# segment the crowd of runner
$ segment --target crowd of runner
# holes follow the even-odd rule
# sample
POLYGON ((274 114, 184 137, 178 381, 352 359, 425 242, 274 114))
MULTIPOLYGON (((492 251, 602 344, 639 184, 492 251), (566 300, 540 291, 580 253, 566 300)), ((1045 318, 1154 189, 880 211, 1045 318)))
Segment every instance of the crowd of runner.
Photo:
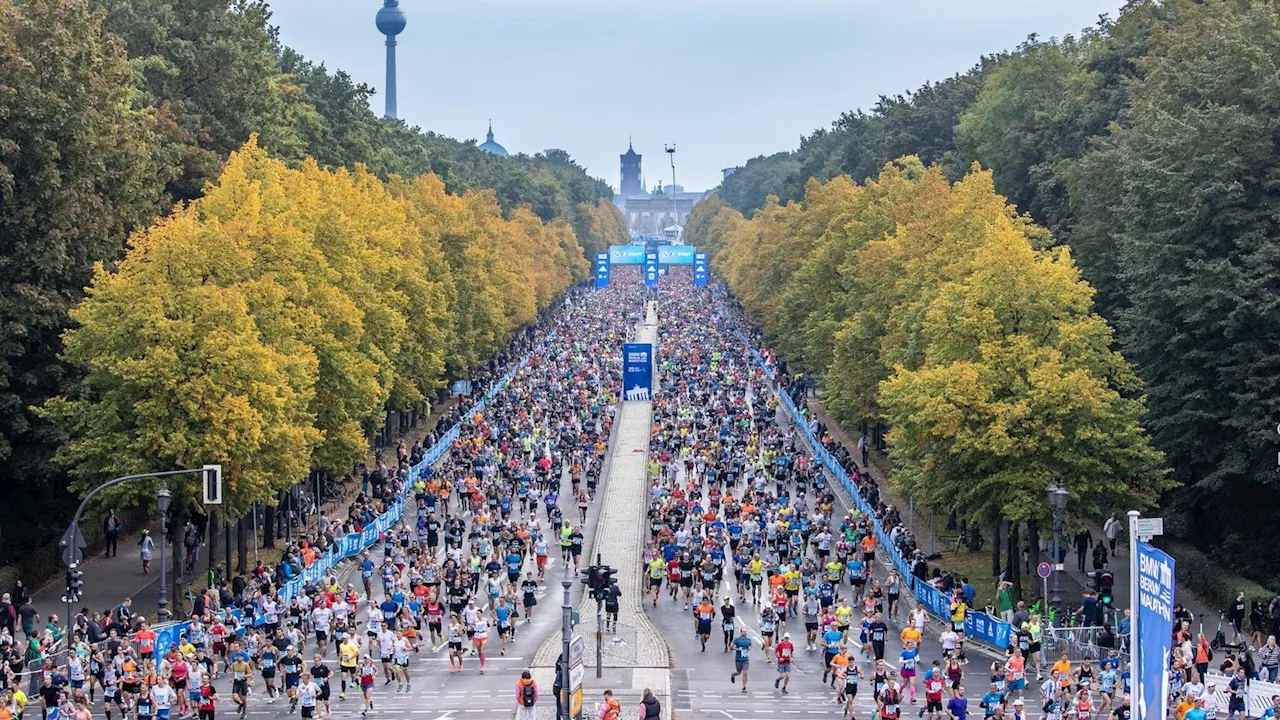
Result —
MULTIPOLYGON (((965 653, 964 620, 973 599, 959 578, 928 571, 915 540, 844 447, 826 446, 843 464, 900 551, 914 561, 913 574, 946 592, 951 601, 950 623, 932 631, 923 607, 903 603, 911 585, 882 562, 871 518, 844 507, 797 429, 779 418, 777 394, 766 373, 752 362, 749 325, 730 299, 716 292, 694 290, 686 277, 664 277, 658 313, 662 330, 658 358, 661 389, 655 401, 650 466, 649 541, 642 556, 650 606, 688 614, 695 648, 734 654, 729 681, 747 692, 753 659, 773 666, 772 686, 778 695, 787 695, 796 653, 822 654, 823 682, 846 716, 854 716, 860 685, 882 720, 897 720, 907 704, 918 717, 966 719, 971 711, 987 718, 1024 718, 1028 703, 1046 717, 1085 720, 1106 714, 1129 720, 1128 671, 1114 651, 1095 666, 1040 658, 1040 620, 1019 607, 1016 638, 1003 659, 986 666, 972 711, 964 684, 971 667, 965 653), (940 659, 926 663, 920 653, 927 642, 940 651, 940 659), (901 651, 886 659, 891 631, 900 639, 901 651), (754 638, 743 620, 748 614, 759 633, 754 638), (1041 692, 1026 689, 1033 672, 1041 692)), ((800 389, 780 376, 784 388, 800 389)))
POLYGON ((621 348, 626 330, 640 317, 642 298, 636 285, 622 281, 601 292, 574 291, 537 331, 522 335, 494 376, 513 370, 511 382, 474 415, 458 417, 460 436, 433 469, 410 485, 408 471, 421 448, 401 449, 394 459, 377 467, 343 520, 323 521, 320 535, 304 536, 286 558, 289 568, 258 567, 250 578, 199 595, 182 640, 161 652, 155 630, 123 606, 107 615, 84 613, 77 617, 69 651, 57 651, 59 628, 30 628, 30 637, 51 643, 36 674, 37 692, 29 696, 21 662, 5 667, 0 720, 32 713, 84 720, 100 712, 108 719, 159 720, 196 714, 205 719, 227 706, 244 718, 250 702, 283 703, 304 718, 328 716, 336 704, 350 700, 367 715, 386 694, 411 691, 421 651, 447 645, 450 673, 485 673, 488 656, 506 653, 535 611, 549 556, 577 566, 583 549, 584 523, 599 480, 621 379, 621 348), (379 549, 365 550, 343 574, 332 572, 285 601, 280 587, 341 534, 360 531, 400 498, 405 498, 404 512, 379 549))

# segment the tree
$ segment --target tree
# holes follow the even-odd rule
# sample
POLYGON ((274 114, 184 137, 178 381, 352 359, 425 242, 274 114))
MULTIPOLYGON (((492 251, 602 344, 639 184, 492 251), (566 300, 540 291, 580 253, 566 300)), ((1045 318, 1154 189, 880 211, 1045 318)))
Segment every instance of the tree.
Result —
POLYGON ((162 183, 157 161, 153 121, 147 112, 133 109, 129 67, 119 42, 103 32, 100 21, 81 0, 31 0, 0 3, 0 480, 0 525, 35 524, 26 532, 5 535, 20 546, 6 554, 35 563, 31 550, 45 543, 51 525, 61 525, 68 502, 64 477, 47 462, 61 440, 61 429, 38 418, 30 409, 62 391, 75 375, 57 361, 68 312, 92 277, 94 262, 118 258, 128 230, 149 220, 156 210, 162 183), (31 516, 32 506, 48 510, 31 516))

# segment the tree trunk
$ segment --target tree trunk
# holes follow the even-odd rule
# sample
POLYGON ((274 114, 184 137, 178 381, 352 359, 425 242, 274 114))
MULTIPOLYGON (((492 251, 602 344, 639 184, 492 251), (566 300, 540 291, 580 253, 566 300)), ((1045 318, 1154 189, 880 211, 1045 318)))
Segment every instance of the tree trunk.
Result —
MULTIPOLYGON (((237 523, 237 572, 242 574, 248 571, 247 565, 248 547, 247 549, 246 539, 250 518, 244 517, 240 517, 237 523)), ((256 512, 252 504, 250 507, 250 513, 256 512)))
POLYGON ((276 532, 275 534, 276 524, 275 507, 269 504, 264 503, 263 510, 263 521, 262 530, 263 534, 262 545, 263 548, 274 548, 276 532))
POLYGON ((992 567, 993 577, 999 577, 1001 569, 1002 544, 1003 532, 1005 525, 1005 521, 998 521, 993 526, 992 561, 992 567))
MULTIPOLYGON (((956 510, 952 509, 949 516, 946 527, 946 531, 955 531, 958 527, 958 514, 956 510)), ((964 533, 963 529, 961 529, 961 533, 964 533)))
POLYGON ((232 571, 231 554, 232 543, 231 530, 231 523, 229 514, 224 520, 224 554, 223 579, 226 580, 230 576, 232 571))
POLYGON ((1028 535, 1029 561, 1026 566, 1027 577, 1029 581, 1033 578, 1032 574, 1040 561, 1039 546, 1040 540, 1038 524, 1036 519, 1028 520, 1028 535))
POLYGON ((1009 574, 1008 579, 1012 584, 1013 594, 1015 598, 1021 597, 1021 589, 1020 582, 1021 574, 1020 570, 1022 561, 1019 539, 1019 524, 1015 522, 1009 522, 1008 552, 1009 566, 1009 574))
POLYGON ((216 535, 218 525, 214 517, 214 513, 211 510, 206 516, 206 524, 207 528, 206 539, 207 563, 208 578, 212 578, 212 574, 215 566, 214 559, 217 550, 216 535))
POLYGON ((183 533, 188 517, 187 505, 183 502, 178 502, 171 508, 172 524, 171 541, 172 569, 170 576, 171 587, 169 591, 170 606, 172 610, 172 618, 183 618, 185 614, 181 592, 182 579, 186 556, 183 533))

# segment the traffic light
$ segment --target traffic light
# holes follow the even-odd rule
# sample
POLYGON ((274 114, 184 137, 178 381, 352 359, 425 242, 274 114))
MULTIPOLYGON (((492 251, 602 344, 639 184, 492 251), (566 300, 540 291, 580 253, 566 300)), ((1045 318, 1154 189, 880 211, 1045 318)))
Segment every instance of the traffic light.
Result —
POLYGON ((613 576, 617 573, 617 569, 607 566, 602 566, 600 569, 600 585, 599 590, 603 591, 609 587, 617 583, 617 579, 613 576))
POLYGON ((592 565, 586 569, 581 571, 582 578, 581 582, 585 585, 593 592, 598 587, 600 566, 592 565))
POLYGON ((76 565, 71 565, 67 571, 66 576, 66 586, 65 593, 62 599, 65 602, 79 602, 83 591, 83 574, 76 565))
POLYGON ((1110 607, 1113 603, 1113 596, 1114 576, 1112 572, 1108 570, 1104 570, 1098 574, 1098 592, 1100 600, 1104 607, 1110 607))

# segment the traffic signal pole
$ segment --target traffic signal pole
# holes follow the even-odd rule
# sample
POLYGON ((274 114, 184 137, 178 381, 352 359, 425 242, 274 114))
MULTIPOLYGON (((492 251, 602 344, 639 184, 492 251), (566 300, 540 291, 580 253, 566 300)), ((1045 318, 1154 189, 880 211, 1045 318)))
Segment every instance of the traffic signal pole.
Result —
POLYGON ((83 541, 79 526, 80 520, 90 501, 102 491, 130 480, 185 474, 199 474, 203 475, 207 472, 206 468, 200 468, 136 474, 119 477, 106 481, 86 494, 75 513, 66 534, 60 542, 63 552, 63 558, 69 569, 68 576, 67 612, 65 638, 68 648, 71 643, 74 627, 71 611, 72 603, 78 600, 77 594, 73 593, 71 586, 72 573, 79 572, 78 568, 83 559, 83 541))
MULTIPOLYGON (((603 599, 605 574, 601 571, 597 576, 599 579, 597 583, 600 586, 594 589, 594 593, 597 611, 596 656, 596 675, 599 680, 602 676, 602 654, 603 632, 603 599)), ((598 567, 603 567, 601 554, 597 552, 597 559, 596 563, 598 567)))

